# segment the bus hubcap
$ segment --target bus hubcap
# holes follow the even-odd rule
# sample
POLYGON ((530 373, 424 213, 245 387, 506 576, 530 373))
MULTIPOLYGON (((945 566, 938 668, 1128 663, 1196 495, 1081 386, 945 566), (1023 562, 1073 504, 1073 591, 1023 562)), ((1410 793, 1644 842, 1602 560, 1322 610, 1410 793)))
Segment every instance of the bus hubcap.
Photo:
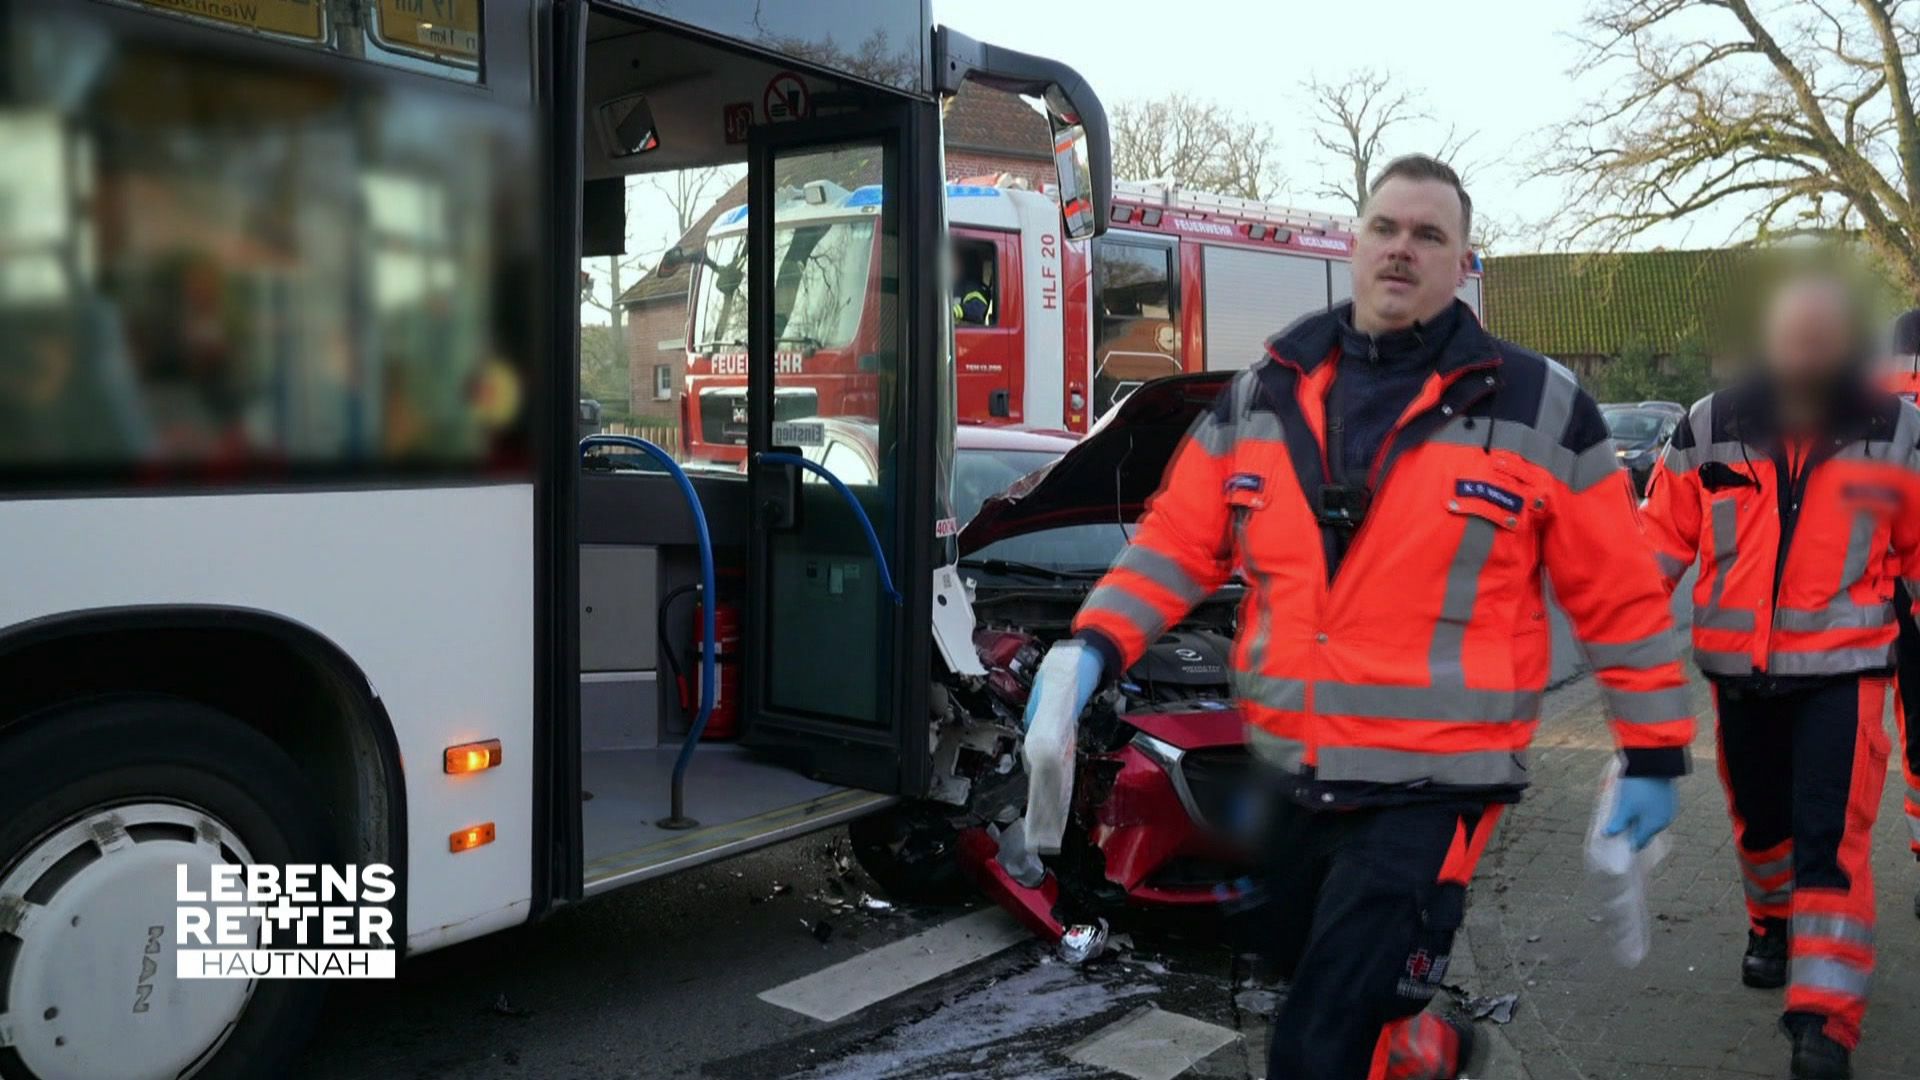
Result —
POLYGON ((0 1046, 10 1046, 34 1076, 46 1080, 171 1080, 197 1072, 230 1033, 252 996, 253 982, 245 979, 177 979, 176 867, 186 865, 188 879, 204 890, 213 864, 251 862, 248 852, 228 827, 206 811, 178 803, 151 802, 95 808, 46 834, 0 874, 0 944, 18 943, 11 965, 0 966, 7 993, 0 1019, 0 1046))

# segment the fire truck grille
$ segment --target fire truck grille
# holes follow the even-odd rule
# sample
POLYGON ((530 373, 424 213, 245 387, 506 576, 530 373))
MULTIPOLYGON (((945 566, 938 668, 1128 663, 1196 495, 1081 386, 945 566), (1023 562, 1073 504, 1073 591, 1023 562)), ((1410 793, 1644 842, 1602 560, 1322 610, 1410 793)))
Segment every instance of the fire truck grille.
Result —
MULTIPOLYGON (((745 446, 748 441, 748 405, 745 390, 701 394, 699 411, 702 441, 712 444, 745 446)), ((818 416, 818 392, 809 389, 782 390, 775 396, 775 422, 818 416)))

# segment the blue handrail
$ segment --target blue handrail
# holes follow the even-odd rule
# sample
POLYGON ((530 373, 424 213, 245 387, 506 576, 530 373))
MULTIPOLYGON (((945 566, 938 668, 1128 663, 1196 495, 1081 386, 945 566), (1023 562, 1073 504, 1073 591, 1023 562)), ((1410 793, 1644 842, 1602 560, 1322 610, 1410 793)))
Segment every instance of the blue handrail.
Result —
POLYGON ((687 828, 696 823, 684 816, 684 776, 713 709, 716 683, 715 660, 716 638, 715 611, 718 602, 712 544, 707 519, 697 493, 685 471, 668 452, 647 440, 632 436, 597 434, 582 438, 580 446, 583 461, 589 448, 602 445, 621 446, 644 451, 659 461, 676 481, 690 508, 695 523, 700 556, 703 636, 701 655, 700 701, 698 711, 676 761, 672 777, 671 814, 659 824, 672 828, 687 828))
POLYGON ((796 466, 820 476, 839 493, 852 509, 862 525, 871 550, 876 561, 883 587, 896 606, 904 606, 904 599, 895 587, 884 552, 871 521, 864 508, 846 485, 824 467, 799 455, 782 452, 764 452, 759 455, 760 462, 796 466))

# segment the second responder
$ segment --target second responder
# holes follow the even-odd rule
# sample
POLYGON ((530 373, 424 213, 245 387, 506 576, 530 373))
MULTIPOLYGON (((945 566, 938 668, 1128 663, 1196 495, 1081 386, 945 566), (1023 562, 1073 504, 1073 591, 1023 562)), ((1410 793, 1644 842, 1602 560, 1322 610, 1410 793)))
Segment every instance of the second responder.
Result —
POLYGON ((1157 636, 1239 569, 1250 588, 1232 659, 1251 746, 1282 796, 1263 854, 1274 954, 1291 987, 1273 1024, 1266 1076, 1274 1080, 1457 1076, 1473 1044, 1472 1029, 1423 1012, 1444 980, 1470 877, 1503 805, 1517 800, 1530 781, 1527 759, 1549 666, 1542 568, 1594 664, 1627 775, 1611 829, 1643 845, 1673 817, 1672 780, 1686 772, 1694 721, 1661 578, 1645 546, 1619 541, 1638 532, 1633 499, 1597 407, 1564 368, 1488 334, 1454 293, 1470 264, 1471 203, 1455 172, 1432 157, 1395 159, 1373 182, 1353 250, 1353 301, 1288 327, 1192 427, 1127 548, 1077 613, 1075 635, 1043 659, 1032 698, 1079 713, 1102 680, 1126 671, 1157 636))
POLYGON ((970 271, 962 251, 955 247, 950 256, 950 269, 953 286, 952 316, 955 324, 989 325, 992 317, 992 304, 990 294, 984 283, 970 271))
MULTIPOLYGON (((1896 649, 1895 714, 1903 746, 1903 767, 1906 783, 1904 810, 1911 851, 1920 860, 1920 745, 1916 745, 1913 719, 1920 714, 1920 625, 1916 624, 1910 598, 1903 585, 1896 584, 1894 600, 1899 623, 1896 649)), ((1920 307, 1905 312, 1893 324, 1881 381, 1883 388, 1909 402, 1920 402, 1920 307)), ((1920 918, 1920 893, 1913 900, 1915 916, 1920 918)))
POLYGON ((1858 1043, 1875 952, 1870 846, 1890 749, 1883 721, 1896 637, 1894 585, 1899 567, 1920 568, 1920 411, 1870 383, 1868 336, 1849 288, 1837 278, 1804 276, 1791 280, 1769 299, 1760 368, 1752 377, 1696 403, 1655 470, 1644 509, 1646 529, 1671 588, 1699 557, 1692 632, 1695 662, 1714 684, 1722 767, 1751 922, 1741 978, 1749 987, 1787 987, 1783 1028, 1792 1040, 1791 1074, 1800 1080, 1840 1080, 1851 1075, 1849 1056, 1858 1043))

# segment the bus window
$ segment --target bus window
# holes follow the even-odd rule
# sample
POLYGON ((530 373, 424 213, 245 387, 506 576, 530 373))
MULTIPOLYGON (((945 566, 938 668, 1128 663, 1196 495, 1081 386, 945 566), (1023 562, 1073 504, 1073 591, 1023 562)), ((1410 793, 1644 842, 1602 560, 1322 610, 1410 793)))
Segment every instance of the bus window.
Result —
POLYGON ((0 375, 0 470, 10 482, 35 486, 137 481, 201 484, 250 477, 278 479, 519 471, 531 465, 526 437, 533 322, 526 305, 506 302, 535 284, 533 230, 498 226, 499 209, 532 199, 534 139, 523 117, 469 100, 474 92, 456 85, 404 95, 351 61, 291 68, 245 58, 245 38, 224 49, 129 39, 108 53, 92 52, 85 23, 53 17, 30 26, 40 47, 19 50, 18 96, 0 107, 0 133, 21 135, 0 174, 0 336, 28 360, 0 375), (61 193, 62 207, 14 246, 4 209, 61 193), (203 102, 245 103, 209 124, 203 102), (35 100, 33 87, 59 88, 57 99, 35 100), (98 65, 72 65, 77 55, 100 55, 98 65))
POLYGON ((1145 381, 1180 372, 1174 268, 1175 246, 1104 238, 1095 244, 1094 277, 1096 312, 1094 375, 1094 415, 1101 415, 1145 381))

